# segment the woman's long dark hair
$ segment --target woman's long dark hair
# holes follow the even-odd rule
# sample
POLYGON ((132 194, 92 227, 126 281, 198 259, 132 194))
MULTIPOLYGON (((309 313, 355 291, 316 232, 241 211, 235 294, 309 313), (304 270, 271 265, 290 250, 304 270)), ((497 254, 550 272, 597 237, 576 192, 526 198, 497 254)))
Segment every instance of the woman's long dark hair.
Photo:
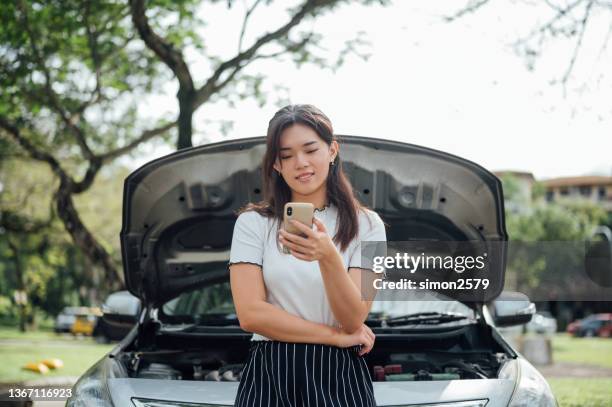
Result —
MULTIPOLYGON (((284 205, 291 200, 291 189, 282 177, 274 170, 273 165, 279 156, 281 135, 285 129, 297 123, 305 125, 313 129, 328 146, 337 138, 333 133, 332 123, 326 115, 313 105, 305 104, 285 106, 277 112, 269 122, 267 134, 267 147, 262 163, 262 182, 264 199, 257 203, 250 203, 237 212, 239 214, 244 211, 253 210, 266 217, 272 217, 281 224, 283 217, 284 205)), ((330 169, 327 179, 327 196, 329 203, 333 203, 338 210, 337 233, 333 238, 334 244, 340 244, 341 251, 345 251, 351 242, 359 233, 358 210, 365 212, 366 206, 360 203, 353 193, 353 189, 342 168, 342 162, 338 153, 333 164, 330 169)))

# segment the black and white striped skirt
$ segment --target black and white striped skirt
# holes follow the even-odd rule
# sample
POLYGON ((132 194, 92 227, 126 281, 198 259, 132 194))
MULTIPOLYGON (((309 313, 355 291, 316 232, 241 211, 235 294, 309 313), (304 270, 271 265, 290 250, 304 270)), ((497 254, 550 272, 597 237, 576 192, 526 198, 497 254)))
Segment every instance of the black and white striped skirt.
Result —
POLYGON ((291 343, 277 341, 261 340, 252 342, 249 352, 248 359, 243 368, 234 406, 239 407, 265 406, 294 407, 308 406, 345 407, 376 407, 372 381, 365 360, 359 355, 360 345, 344 348, 321 344, 291 343))

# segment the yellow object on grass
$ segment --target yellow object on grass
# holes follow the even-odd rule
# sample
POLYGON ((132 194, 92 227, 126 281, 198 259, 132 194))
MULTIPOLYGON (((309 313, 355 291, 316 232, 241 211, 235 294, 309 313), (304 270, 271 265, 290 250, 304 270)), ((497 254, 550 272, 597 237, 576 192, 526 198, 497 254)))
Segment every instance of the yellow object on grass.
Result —
POLYGON ((41 361, 41 363, 51 369, 57 369, 63 367, 64 365, 62 360, 56 358, 52 358, 50 359, 46 359, 41 361))
POLYGON ((22 369, 31 371, 42 374, 45 374, 49 372, 49 368, 44 364, 39 362, 31 362, 22 367, 22 369))

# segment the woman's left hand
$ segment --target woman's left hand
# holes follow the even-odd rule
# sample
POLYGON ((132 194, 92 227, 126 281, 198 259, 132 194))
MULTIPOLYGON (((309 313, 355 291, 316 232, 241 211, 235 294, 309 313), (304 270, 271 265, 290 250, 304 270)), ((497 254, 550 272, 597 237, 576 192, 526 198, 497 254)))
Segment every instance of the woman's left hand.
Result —
POLYGON ((296 234, 288 232, 282 229, 279 232, 279 240, 283 245, 289 249, 291 254, 300 259, 307 261, 321 260, 332 254, 337 250, 323 223, 314 217, 313 222, 317 230, 312 229, 297 220, 291 220, 294 226, 304 233, 308 237, 302 237, 296 234))

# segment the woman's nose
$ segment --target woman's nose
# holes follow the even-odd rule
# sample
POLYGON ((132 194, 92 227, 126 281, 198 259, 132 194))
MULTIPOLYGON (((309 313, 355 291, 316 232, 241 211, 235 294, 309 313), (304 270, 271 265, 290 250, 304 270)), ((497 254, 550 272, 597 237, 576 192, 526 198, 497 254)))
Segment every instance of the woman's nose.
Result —
POLYGON ((308 161, 306 155, 301 153, 298 153, 296 156, 296 168, 300 169, 301 168, 308 165, 308 161))

